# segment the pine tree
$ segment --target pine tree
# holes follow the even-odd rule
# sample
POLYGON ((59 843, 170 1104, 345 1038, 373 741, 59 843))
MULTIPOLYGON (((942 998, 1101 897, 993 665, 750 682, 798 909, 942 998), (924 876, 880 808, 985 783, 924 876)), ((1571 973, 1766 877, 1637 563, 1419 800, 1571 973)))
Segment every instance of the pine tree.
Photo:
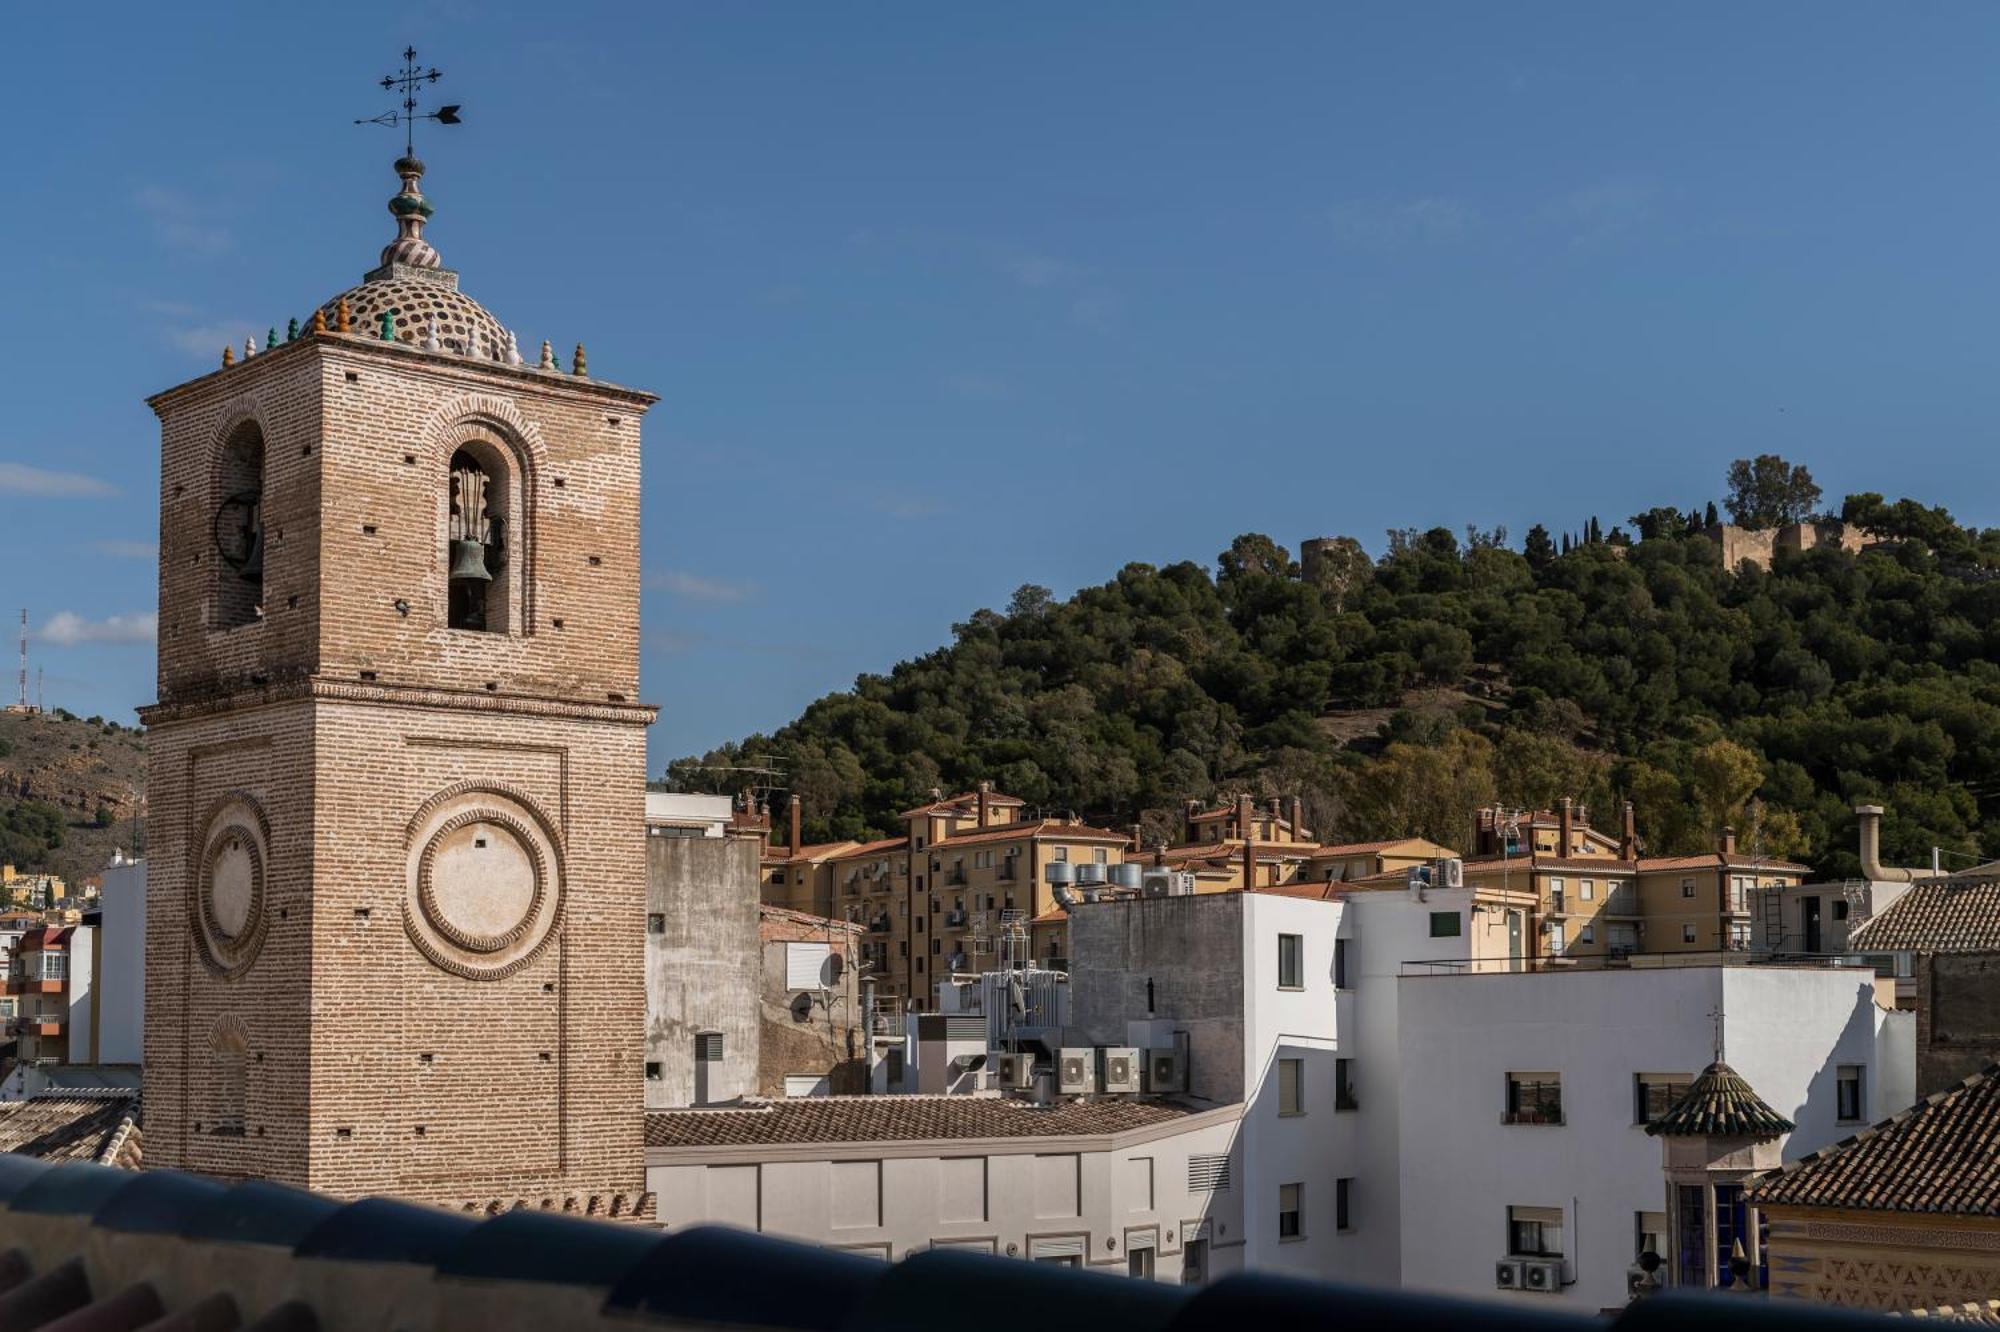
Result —
POLYGON ((1719 513, 1716 503, 1711 500, 1706 506, 1705 526, 1714 527, 1719 525, 1719 513))

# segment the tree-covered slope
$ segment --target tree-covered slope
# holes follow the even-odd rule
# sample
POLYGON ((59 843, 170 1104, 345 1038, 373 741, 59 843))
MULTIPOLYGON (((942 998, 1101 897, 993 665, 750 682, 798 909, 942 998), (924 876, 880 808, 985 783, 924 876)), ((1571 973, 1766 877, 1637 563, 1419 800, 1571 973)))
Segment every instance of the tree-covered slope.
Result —
POLYGON ((1634 544, 1589 522, 1573 540, 1533 530, 1521 552, 1505 547, 1504 533, 1396 532, 1380 562, 1346 541, 1304 569, 1265 536, 1239 537, 1215 567, 1132 565, 1063 602, 1024 587, 1003 614, 981 609, 955 628, 953 643, 819 700, 783 729, 672 764, 668 780, 687 789, 733 790, 743 777, 726 769, 768 762, 802 798, 812 838, 898 832, 895 815, 937 787, 960 790, 983 778, 1037 806, 1072 809, 1115 827, 1144 818, 1164 832, 1182 800, 1234 789, 1302 796, 1323 839, 1421 833, 1463 845, 1477 804, 1541 805, 1575 794, 1612 827, 1615 800, 1632 798, 1652 852, 1705 848, 1725 822, 1766 853, 1804 858, 1829 875, 1854 873, 1852 802, 1866 796, 1891 805, 1886 850, 1901 857, 2000 855, 2000 532, 1962 529, 1942 509, 1853 495, 1842 514, 1879 541, 1858 554, 1828 548, 1779 555, 1772 569, 1725 570, 1697 515, 1659 508, 1632 520, 1649 537, 1634 544))

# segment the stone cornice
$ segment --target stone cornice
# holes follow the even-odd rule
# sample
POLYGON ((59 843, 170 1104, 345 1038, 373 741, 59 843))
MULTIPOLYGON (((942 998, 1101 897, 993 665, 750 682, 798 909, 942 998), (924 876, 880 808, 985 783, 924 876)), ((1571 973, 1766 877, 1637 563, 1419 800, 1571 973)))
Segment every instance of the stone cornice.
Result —
POLYGON ((586 702, 552 697, 449 690, 372 682, 338 681, 322 677, 303 677, 207 695, 185 701, 157 703, 138 709, 143 724, 150 729, 214 715, 307 700, 347 702, 397 707, 607 722, 643 726, 650 725, 659 713, 656 706, 634 703, 586 702))

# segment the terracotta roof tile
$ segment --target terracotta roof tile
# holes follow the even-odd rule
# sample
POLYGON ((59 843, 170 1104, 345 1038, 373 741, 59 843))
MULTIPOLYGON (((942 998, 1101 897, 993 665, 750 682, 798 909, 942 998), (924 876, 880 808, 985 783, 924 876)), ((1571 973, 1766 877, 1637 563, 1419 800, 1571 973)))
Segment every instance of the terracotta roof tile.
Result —
POLYGON ((1848 946, 1855 950, 1942 953, 2000 951, 2000 880, 1970 881, 1939 880, 1915 884, 1893 903, 1852 932, 1848 946))
POLYGON ((1761 1204, 1770 1204, 1989 1217, 2000 1216, 2000 1065, 1989 1065, 1985 1070, 1840 1143, 1792 1163, 1755 1184, 1752 1196, 1761 1204))
POLYGON ((910 839, 905 836, 857 844, 850 848, 828 858, 837 861, 878 856, 896 850, 907 849, 910 839))
MULTIPOLYGON (((1725 864, 1723 856, 1716 851, 1694 855, 1666 857, 1642 857, 1637 863, 1640 872, 1651 872, 1694 869, 1720 870, 1725 864)), ((1785 860, 1767 857, 1755 857, 1738 854, 1727 859, 1727 867, 1738 870, 1784 872, 1803 874, 1811 872, 1809 866, 1785 860)))
POLYGON ((1046 819, 1010 823, 984 829, 975 829, 945 837, 933 843, 933 848, 954 848, 980 842, 1032 837, 1045 840, 1106 841, 1129 843, 1130 835, 1088 825, 1068 823, 1059 820, 1046 819))
POLYGON ((1681 1097, 1658 1118, 1646 1124, 1645 1131, 1654 1136, 1773 1137, 1791 1132, 1796 1125, 1766 1104, 1743 1078, 1725 1063, 1719 1061, 1707 1066, 1681 1097))
POLYGON ((1021 1138, 1111 1134, 1170 1122, 1196 1112, 1175 1103, 1126 1099, 1063 1102, 1042 1109, 1020 1101, 969 1096, 875 1095, 746 1102, 742 1107, 648 1112, 644 1136, 648 1147, 722 1147, 790 1144, 1021 1138))
POLYGON ((139 1102, 130 1092, 92 1095, 52 1094, 0 1104, 0 1151, 53 1160, 83 1161, 137 1167, 139 1102))

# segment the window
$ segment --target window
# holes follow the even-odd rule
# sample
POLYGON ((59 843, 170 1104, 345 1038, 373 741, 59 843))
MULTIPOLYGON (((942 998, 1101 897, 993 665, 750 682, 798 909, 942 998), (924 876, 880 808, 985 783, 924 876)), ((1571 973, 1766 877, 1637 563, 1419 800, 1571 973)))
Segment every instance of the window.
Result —
POLYGON ((1843 921, 1849 918, 1849 903, 1843 899, 1835 899, 1832 903, 1832 916, 1835 921, 1843 921))
POLYGON ((1560 1208, 1509 1206, 1508 1211, 1508 1250, 1511 1255, 1529 1257, 1560 1257, 1562 1253, 1563 1212, 1560 1208))
POLYGON ((1564 922, 1557 920, 1550 920, 1548 924, 1549 951, 1551 955, 1559 956, 1563 953, 1566 946, 1566 936, 1564 922))
POLYGON ((1664 1212, 1639 1211, 1635 1215, 1634 1262, 1649 1253, 1664 1258, 1666 1254, 1667 1217, 1664 1212))
POLYGON ((1691 877, 1684 877, 1681 881, 1681 896, 1685 899, 1692 899, 1696 896, 1695 879, 1691 877))
POLYGON ((1337 989, 1349 989, 1348 966, 1348 940, 1337 938, 1334 943, 1334 984, 1337 989))
POLYGON ((1053 848, 1052 859, 1056 862, 1067 862, 1069 859, 1069 851, 1067 847, 1063 846, 1058 846, 1053 848))
POLYGON ((1348 1058, 1337 1058, 1335 1062, 1335 1111, 1350 1111, 1358 1108, 1352 1075, 1353 1060, 1348 1058))
POLYGON ((1192 1193, 1214 1191, 1219 1192, 1229 1190, 1231 1182, 1230 1157, 1226 1154, 1190 1155, 1188 1159, 1188 1191, 1192 1193))
POLYGON ((1135 1279, 1150 1280, 1154 1278, 1155 1272, 1154 1248, 1150 1247, 1128 1249, 1128 1276, 1135 1279))
POLYGON ((1278 939, 1278 987, 1282 989, 1303 989, 1303 937, 1296 934, 1279 934, 1278 939))
POLYGON ((1508 1073, 1506 1083, 1506 1108, 1504 1122, 1511 1124, 1558 1125, 1563 1123, 1560 1074, 1555 1073, 1508 1073))
POLYGON ((47 981, 59 981, 67 978, 67 954, 58 952, 49 952, 45 951, 38 954, 40 979, 47 981))
POLYGON ((1099 864, 1108 864, 1108 850, 1104 848, 1094 849, 1093 858, 1094 863, 1099 864))
POLYGON ((1578 934, 1578 942, 1584 944, 1594 943, 1594 924, 1585 924, 1580 927, 1578 934))
POLYGON ((1595 882, 1590 879, 1581 879, 1578 885, 1578 894, 1579 900, 1588 901, 1593 900, 1595 895, 1595 882))
POLYGON ((659 935, 665 933, 664 917, 663 913, 649 913, 647 917, 647 930, 649 934, 659 935))
POLYGON ((1296 1058, 1281 1058, 1277 1062, 1279 1101, 1279 1116, 1295 1116, 1303 1114, 1304 1082, 1303 1078, 1304 1060, 1296 1058))
POLYGON ((1695 943, 1697 939, 1696 926, 1690 922, 1682 925, 1682 939, 1684 943, 1695 943))
POLYGON ((1550 878, 1549 883, 1550 894, 1554 911, 1561 912, 1564 908, 1566 888, 1565 881, 1561 878, 1550 878))
POLYGON ((1302 1183, 1287 1183, 1279 1186, 1278 1235, 1281 1240, 1290 1240, 1302 1238, 1302 1183))
POLYGON ((1746 910, 1746 897, 1749 880, 1741 876, 1735 876, 1730 879, 1728 909, 1732 912, 1741 912, 1746 910))
POLYGON ((1336 1179, 1335 1199, 1336 1217, 1336 1230, 1347 1231, 1352 1229, 1351 1204, 1351 1197, 1353 1181, 1352 1177, 1341 1177, 1336 1179))
POLYGON ((253 421, 245 421, 230 434, 218 460, 212 506, 211 534, 218 556, 212 589, 211 627, 225 629, 256 623, 263 618, 265 546, 263 492, 265 449, 260 427, 253 421))
POLYGON ((451 629, 487 632, 508 631, 508 546, 507 542, 509 475, 500 450, 485 442, 470 442, 459 448, 450 460, 446 542, 442 556, 446 567, 448 624, 451 629))
POLYGON ((1866 1109, 1864 1067, 1857 1065, 1838 1065, 1836 1073, 1836 1118, 1841 1122, 1860 1122, 1866 1119, 1866 1109))
POLYGON ((658 1061, 646 1061, 645 1066, 645 1076, 648 1081, 659 1081, 663 1080, 662 1064, 658 1061))
POLYGON ((1429 913, 1429 936, 1433 938, 1459 937, 1462 932, 1462 917, 1455 910, 1429 913))
POLYGON ((1692 1080, 1687 1074, 1638 1073, 1634 1075, 1634 1124, 1643 1125, 1658 1119, 1687 1092, 1692 1080))
POLYGON ((824 987, 835 972, 831 963, 832 947, 828 942, 810 942, 792 941, 785 944, 786 985, 789 990, 810 990, 824 987))
POLYGON ((1741 951, 1749 949, 1752 941, 1752 924, 1746 921, 1731 922, 1729 932, 1729 949, 1741 951))
POLYGON ((244 1137, 245 1133, 247 1089, 247 1029, 236 1019, 226 1018, 217 1022, 210 1032, 210 1047, 215 1057, 214 1100, 214 1118, 209 1127, 212 1134, 219 1136, 244 1137))

